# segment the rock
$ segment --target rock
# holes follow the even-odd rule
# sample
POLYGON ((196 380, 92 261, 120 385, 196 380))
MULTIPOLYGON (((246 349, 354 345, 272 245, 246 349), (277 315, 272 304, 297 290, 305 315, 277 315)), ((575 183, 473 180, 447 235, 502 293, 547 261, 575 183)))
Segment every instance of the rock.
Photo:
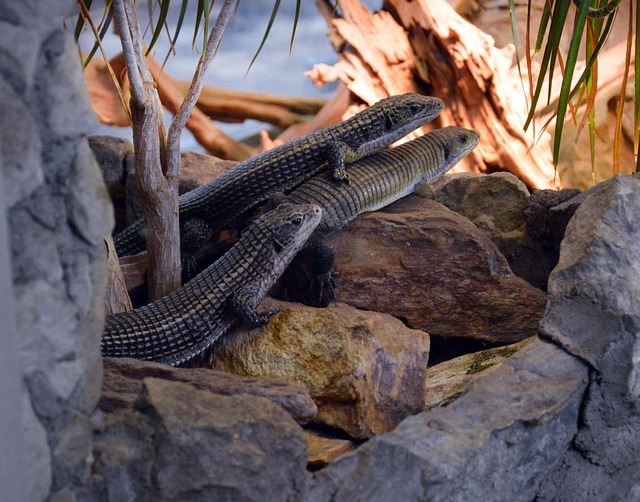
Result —
POLYGON ((317 407, 304 387, 270 380, 239 376, 203 368, 176 368, 158 363, 148 362, 127 358, 103 358, 104 382, 103 393, 98 406, 105 412, 112 412, 117 409, 132 407, 143 386, 143 379, 151 377, 172 381, 187 383, 198 389, 225 395, 254 395, 264 397, 283 408, 297 421, 305 422, 312 419, 317 414, 317 407))
MULTIPOLYGON (((4 177, 5 195, 7 199, 7 208, 11 208, 20 200, 28 196, 45 181, 41 161, 42 146, 38 131, 36 122, 30 113, 26 104, 4 79, 4 74, 0 78, 0 105, 4 118, 3 123, 11 126, 12 134, 3 134, 0 138, 0 153, 2 157, 2 176, 4 177)), ((2 23, 2 33, 5 29, 5 23, 2 23)))
POLYGON ((543 251, 537 267, 546 275, 544 291, 546 291, 548 276, 558 262, 560 244, 563 238, 566 226, 577 206, 571 206, 566 209, 559 209, 567 207, 566 202, 576 199, 580 191, 576 189, 563 189, 558 191, 554 190, 535 190, 529 199, 525 212, 527 223, 527 233, 542 247, 543 251))
POLYGON ((351 451, 355 450, 355 445, 352 441, 345 439, 328 438, 307 430, 304 430, 308 445, 308 460, 307 467, 314 470, 325 466, 340 456, 351 451))
POLYGON ((590 387, 582 407, 580 427, 574 442, 574 448, 568 452, 562 469, 555 472, 541 491, 540 500, 561 499, 630 500, 638 495, 637 488, 640 481, 640 360, 638 353, 640 334, 640 257, 639 251, 640 221, 637 217, 640 210, 640 178, 628 176, 616 176, 585 199, 569 223, 560 252, 560 259, 549 280, 549 303, 540 327, 543 334, 591 366, 590 387))
POLYGON ((164 501, 184 500, 195 501, 228 500, 303 500, 306 478, 306 441, 302 430, 283 410, 266 399, 254 396, 224 396, 197 389, 188 384, 147 377, 134 410, 126 409, 109 414, 96 439, 94 474, 104 482, 96 486, 93 500, 131 500, 136 499, 164 501))
POLYGON ((499 367, 504 360, 531 343, 533 337, 518 343, 468 354, 428 367, 425 382, 425 392, 424 411, 437 407, 445 406, 456 399, 470 388, 471 384, 477 379, 499 367))
POLYGON ((194 152, 181 152, 181 173, 180 186, 179 190, 181 194, 205 184, 222 174, 238 163, 237 161, 225 160, 211 155, 194 152))
POLYGON ((388 207, 385 211, 360 216, 341 231, 333 235, 330 241, 336 252, 337 300, 358 308, 391 314, 406 321, 410 327, 427 331, 432 335, 479 340, 492 344, 510 344, 535 335, 544 308, 545 294, 522 279, 513 275, 505 259, 490 239, 467 219, 430 200, 409 196, 388 207))
POLYGON ((115 221, 114 234, 124 229, 127 221, 126 212, 126 192, 125 188, 128 172, 133 172, 134 166, 134 153, 132 143, 127 139, 108 136, 92 136, 88 138, 90 147, 101 169, 102 175, 111 199, 115 215, 115 221))
MULTIPOLYGON (((181 166, 179 188, 179 194, 181 195, 191 190, 207 183, 228 170, 237 163, 236 161, 224 160, 211 155, 192 152, 181 152, 181 166)), ((127 224, 131 224, 143 216, 141 207, 138 199, 135 178, 135 163, 132 163, 129 167, 126 180, 126 194, 127 224)))
POLYGON ((476 380, 470 391, 446 407, 434 409, 406 419, 392 432, 373 438, 353 452, 342 456, 314 475, 308 501, 388 500, 533 500, 536 487, 557 468, 574 435, 587 378, 587 369, 578 360, 552 344, 536 338, 493 371, 476 380))
MULTIPOLYGON (((363 312, 345 305, 334 304, 323 310, 289 303, 289 307, 273 317, 268 325, 232 339, 214 355, 214 368, 238 374, 261 376, 306 386, 319 407, 315 421, 345 431, 354 438, 367 438, 392 429, 404 418, 421 410, 424 394, 424 380, 429 354, 429 337, 427 333, 407 328, 402 322, 388 315, 371 312, 363 312)), ((279 303, 262 302, 266 309, 279 303)))
POLYGON ((431 186, 431 198, 469 219, 479 228, 485 232, 498 247, 507 260, 514 274, 524 279, 537 288, 545 290, 548 276, 552 267, 546 268, 539 265, 545 258, 545 253, 540 243, 533 241, 527 232, 525 211, 529 197, 529 190, 514 174, 504 172, 485 175, 469 173, 454 174, 443 177, 431 186))

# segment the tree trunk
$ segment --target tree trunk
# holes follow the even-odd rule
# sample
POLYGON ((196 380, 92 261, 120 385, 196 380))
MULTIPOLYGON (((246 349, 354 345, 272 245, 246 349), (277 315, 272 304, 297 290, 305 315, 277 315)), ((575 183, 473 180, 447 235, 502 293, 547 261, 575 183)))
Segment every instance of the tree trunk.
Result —
POLYGON ((324 0, 318 3, 332 27, 332 39, 341 60, 332 67, 318 64, 310 74, 317 84, 339 79, 358 97, 369 104, 389 95, 415 90, 440 97, 447 105, 439 117, 421 131, 451 125, 474 129, 480 134, 481 142, 454 170, 485 172, 507 170, 515 174, 532 189, 560 187, 552 162, 549 146, 549 137, 545 132, 537 142, 522 132, 526 110, 526 104, 516 75, 510 71, 512 51, 496 49, 492 39, 459 16, 444 0, 384 1, 385 9, 374 14, 355 0, 341 0, 339 4, 342 16, 334 19, 332 2, 324 0))

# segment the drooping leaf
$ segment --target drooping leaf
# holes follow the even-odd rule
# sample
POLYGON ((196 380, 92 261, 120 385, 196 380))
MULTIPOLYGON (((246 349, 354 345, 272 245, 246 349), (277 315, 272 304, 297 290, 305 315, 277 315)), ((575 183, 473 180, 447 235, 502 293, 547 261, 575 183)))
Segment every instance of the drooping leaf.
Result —
POLYGON ((569 99, 569 94, 571 90, 571 83, 586 21, 589 8, 589 2, 583 1, 576 15, 563 78, 559 97, 556 118, 556 125, 554 133, 553 156, 554 165, 557 165, 559 156, 560 146, 560 141, 562 134, 564 119, 569 99))
MULTIPOLYGON (((540 70, 529 113, 525 122, 524 129, 527 130, 534 116, 541 93, 545 75, 549 72, 549 87, 551 90, 553 70, 559 47, 560 40, 564 23, 571 0, 559 0, 555 4, 553 14, 551 17, 551 23, 550 32, 544 52, 540 70)), ((544 4, 546 9, 548 4, 544 4)))
POLYGON ((156 43, 165 24, 170 4, 170 0, 162 0, 161 5, 160 12, 158 18, 157 24, 153 32, 152 38, 150 42, 147 50, 145 55, 148 56, 152 50, 156 43))
POLYGON ((277 14, 280 4, 280 0, 275 0, 274 6, 264 35, 260 44, 248 67, 246 74, 249 72, 252 66, 255 62, 263 47, 269 35, 277 14))
POLYGON ((296 6, 293 25, 289 51, 291 55, 293 47, 294 40, 300 13, 301 4, 301 0, 296 0, 296 6))
POLYGON ((175 45, 178 39, 184 20, 189 0, 183 0, 181 6, 177 21, 176 26, 173 37, 170 37, 170 47, 162 63, 162 67, 164 67, 171 53, 175 51, 175 45))
MULTIPOLYGON (((82 8, 78 17, 74 31, 74 39, 76 42, 78 41, 83 29, 85 21, 85 17, 82 8)), ((86 11, 90 10, 92 4, 92 0, 78 0, 79 2, 82 1, 86 11)))
POLYGON ((97 42, 102 42, 110 27, 113 19, 113 13, 112 2, 113 1, 109 0, 105 8, 105 15, 101 23, 98 38, 94 44, 91 50, 87 56, 83 64, 85 68, 90 62, 98 49, 100 44, 97 42))
POLYGON ((620 154, 622 139, 622 122, 629 72, 631 64, 631 57, 633 41, 633 7, 630 1, 630 7, 628 29, 627 43, 625 59, 625 65, 620 92, 618 99, 616 114, 616 120, 613 143, 613 173, 616 174, 620 172, 620 154))

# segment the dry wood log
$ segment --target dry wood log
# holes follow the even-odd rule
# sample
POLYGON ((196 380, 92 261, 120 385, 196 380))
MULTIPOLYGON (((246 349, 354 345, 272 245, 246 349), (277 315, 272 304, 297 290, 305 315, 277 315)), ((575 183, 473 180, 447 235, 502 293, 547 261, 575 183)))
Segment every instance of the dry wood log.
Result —
MULTIPOLYGON (((204 86, 197 104, 198 108, 215 120, 226 122, 242 122, 246 119, 254 119, 280 127, 285 128, 304 121, 306 115, 315 115, 325 103, 325 99, 315 98, 293 97, 264 93, 229 90, 211 86, 204 86)), ((184 80, 174 79, 176 86, 185 94, 190 83, 184 80)))
POLYGON ((132 304, 128 292, 129 287, 127 286, 123 272, 120 266, 112 237, 110 235, 105 241, 107 264, 107 287, 105 291, 104 301, 105 311, 106 314, 112 314, 125 311, 132 309, 132 304))
MULTIPOLYGON (((481 143, 458 167, 470 171, 485 172, 507 170, 517 175, 531 188, 558 188, 560 183, 555 175, 546 134, 536 143, 522 132, 526 107, 518 82, 514 82, 510 72, 512 49, 496 50, 492 39, 464 20, 443 0, 387 1, 384 10, 373 14, 355 0, 341 0, 340 5, 342 16, 331 20, 334 44, 339 52, 340 61, 332 67, 317 65, 310 75, 318 84, 339 79, 358 97, 369 104, 389 95, 415 90, 441 97, 448 107, 429 127, 456 125, 477 130, 481 137, 481 143)), ((333 12, 331 2, 323 0, 319 4, 324 13, 333 12)))

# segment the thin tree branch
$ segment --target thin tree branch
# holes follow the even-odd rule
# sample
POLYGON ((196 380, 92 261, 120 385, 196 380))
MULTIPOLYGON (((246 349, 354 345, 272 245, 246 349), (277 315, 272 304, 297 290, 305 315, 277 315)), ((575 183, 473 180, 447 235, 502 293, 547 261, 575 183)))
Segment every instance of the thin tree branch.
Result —
POLYGON ((227 24, 234 12, 238 0, 225 0, 209 38, 206 49, 199 60, 190 88, 183 102, 175 116, 168 131, 168 154, 172 157, 172 161, 168 161, 168 176, 178 176, 179 172, 179 167, 180 137, 186 123, 196 104, 203 86, 203 81, 202 76, 206 71, 215 54, 227 24))
POLYGON ((132 96, 134 96, 140 103, 144 102, 144 94, 142 77, 140 73, 132 70, 138 67, 134 49, 134 45, 131 34, 129 21, 126 13, 124 0, 114 0, 114 6, 115 16, 117 21, 119 34, 125 59, 126 65, 128 69, 128 75, 130 83, 132 96))

